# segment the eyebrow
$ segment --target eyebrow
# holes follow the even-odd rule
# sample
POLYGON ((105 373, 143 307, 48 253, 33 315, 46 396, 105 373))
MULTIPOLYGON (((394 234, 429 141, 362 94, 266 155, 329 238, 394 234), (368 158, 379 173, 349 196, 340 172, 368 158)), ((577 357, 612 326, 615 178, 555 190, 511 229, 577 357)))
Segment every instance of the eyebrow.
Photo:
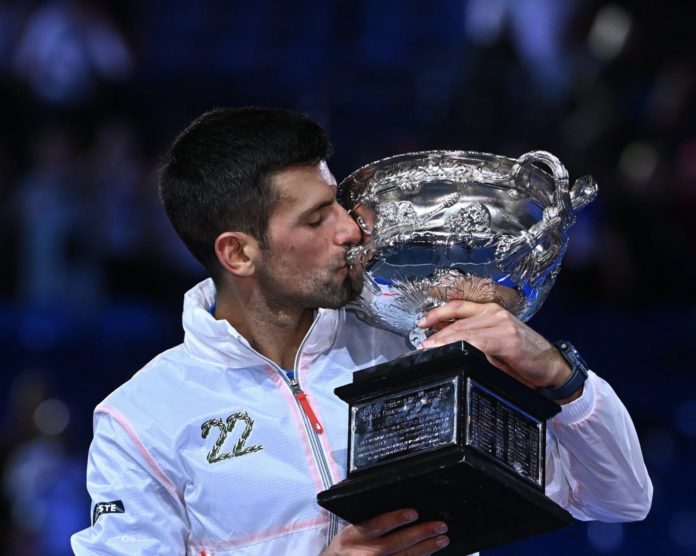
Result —
POLYGON ((332 199, 326 200, 310 207, 306 210, 302 211, 301 217, 305 217, 324 208, 331 206, 337 199, 333 198, 332 199))

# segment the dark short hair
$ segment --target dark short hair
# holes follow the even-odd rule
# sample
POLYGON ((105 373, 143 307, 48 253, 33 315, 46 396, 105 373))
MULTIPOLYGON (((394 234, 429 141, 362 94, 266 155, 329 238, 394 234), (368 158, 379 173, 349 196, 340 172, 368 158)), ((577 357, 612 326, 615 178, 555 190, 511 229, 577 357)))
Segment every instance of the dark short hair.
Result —
POLYGON ((305 115, 284 109, 265 107, 243 107, 239 108, 218 108, 204 114, 191 123, 174 141, 165 156, 160 173, 160 195, 171 224, 189 250, 203 265, 217 282, 220 267, 214 252, 214 242, 221 233, 230 230, 242 231, 255 237, 263 248, 267 247, 268 220, 279 197, 270 184, 271 174, 286 168, 299 165, 313 165, 329 158, 333 150, 331 143, 320 125, 305 115))

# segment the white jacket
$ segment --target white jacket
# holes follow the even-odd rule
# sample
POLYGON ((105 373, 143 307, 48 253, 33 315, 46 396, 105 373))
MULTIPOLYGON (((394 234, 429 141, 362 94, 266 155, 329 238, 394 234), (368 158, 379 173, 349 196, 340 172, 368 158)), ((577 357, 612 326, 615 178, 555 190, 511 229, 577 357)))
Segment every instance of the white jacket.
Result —
MULTIPOLYGON (((316 494, 346 477, 347 406, 332 393, 335 387, 350 382, 354 370, 393 359, 408 349, 404 337, 364 324, 351 311, 320 310, 298 353, 293 372, 307 398, 301 402, 285 372, 252 349, 244 338, 225 321, 216 320, 209 311, 216 297, 211 279, 186 293, 183 318, 185 342, 159 355, 95 408, 94 437, 89 453, 87 483, 92 499, 92 526, 72 536, 72 547, 77 555, 114 554, 133 555, 319 555, 340 525, 334 517, 316 504, 316 494)), ((631 419, 608 384, 592 373, 581 396, 548 423, 547 494, 579 519, 618 521, 644 518, 650 506, 652 490, 631 419)))

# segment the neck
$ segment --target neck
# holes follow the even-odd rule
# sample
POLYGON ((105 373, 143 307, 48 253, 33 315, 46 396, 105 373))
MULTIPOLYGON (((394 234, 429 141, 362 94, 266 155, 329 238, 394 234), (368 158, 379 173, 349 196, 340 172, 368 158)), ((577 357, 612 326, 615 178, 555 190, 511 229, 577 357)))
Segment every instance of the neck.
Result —
POLYGON ((290 309, 286 307, 273 307, 252 295, 243 302, 238 295, 224 295, 219 292, 216 299, 215 318, 227 320, 239 333, 243 335, 255 350, 284 369, 293 369, 298 350, 314 319, 314 311, 310 309, 290 309))

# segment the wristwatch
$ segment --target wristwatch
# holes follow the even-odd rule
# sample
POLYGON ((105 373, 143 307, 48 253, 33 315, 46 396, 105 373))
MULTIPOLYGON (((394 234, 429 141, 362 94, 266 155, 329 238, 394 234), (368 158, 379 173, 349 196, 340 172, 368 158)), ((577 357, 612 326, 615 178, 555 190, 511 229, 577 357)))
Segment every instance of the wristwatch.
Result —
POLYGON ((557 401, 568 398, 576 391, 583 386, 588 376, 588 368, 586 363, 572 344, 564 340, 552 343, 559 351, 562 356, 571 368, 571 374, 567 381, 558 387, 550 388, 539 388, 537 391, 542 395, 550 400, 557 401))

